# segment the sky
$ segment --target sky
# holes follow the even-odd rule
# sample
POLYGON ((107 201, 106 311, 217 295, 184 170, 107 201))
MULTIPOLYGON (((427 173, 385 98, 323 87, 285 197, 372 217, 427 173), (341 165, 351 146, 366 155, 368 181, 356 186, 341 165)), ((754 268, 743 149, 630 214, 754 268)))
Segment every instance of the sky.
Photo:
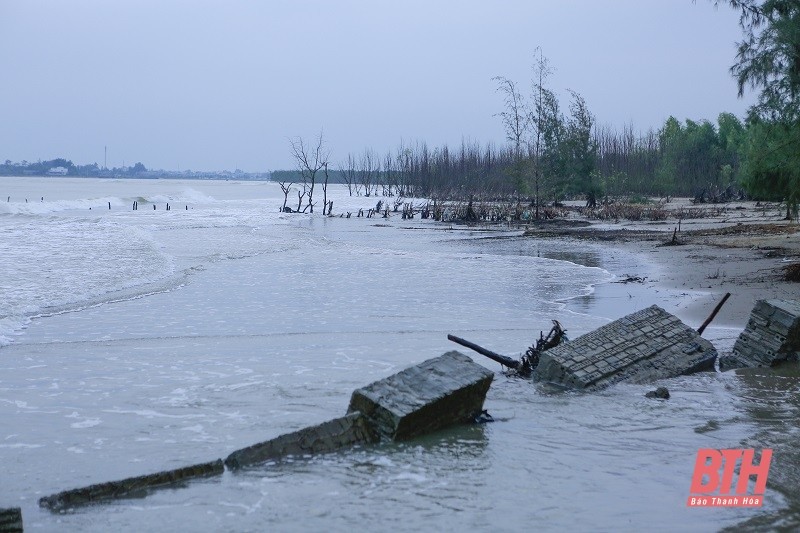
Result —
POLYGON ((714 7, 710 0, 313 0, 185 0, 0 0, 0 160, 27 161, 65 157, 78 164, 100 163, 107 146, 109 167, 141 161, 148 167, 169 170, 242 170, 253 173, 294 167, 289 140, 296 137, 312 138, 322 131, 333 165, 369 147, 384 153, 404 142, 423 140, 430 146, 460 144, 463 139, 501 144, 506 142, 499 116, 504 102, 492 77, 503 76, 517 82, 524 93, 530 93, 533 58, 538 46, 555 70, 548 83, 568 109, 568 88, 582 94, 599 124, 619 128, 629 124, 639 131, 659 128, 667 117, 714 120, 723 111, 743 117, 756 96, 737 97, 737 87, 729 72, 741 34, 736 13, 727 6, 714 7))

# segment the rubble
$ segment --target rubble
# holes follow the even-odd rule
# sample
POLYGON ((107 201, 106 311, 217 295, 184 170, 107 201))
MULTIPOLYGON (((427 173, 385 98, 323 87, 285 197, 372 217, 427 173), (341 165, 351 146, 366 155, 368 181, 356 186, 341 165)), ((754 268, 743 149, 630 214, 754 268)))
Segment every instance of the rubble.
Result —
POLYGON ((17 507, 13 508, 0 508, 0 533, 23 533, 23 523, 22 519, 21 508, 17 507))
POLYGON ((451 425, 470 420, 482 412, 484 399, 493 379, 493 372, 475 363, 468 357, 456 351, 451 351, 405 370, 353 392, 347 413, 361 412, 372 426, 383 438, 391 440, 406 440, 451 425))
POLYGON ((93 485, 81 488, 65 491, 49 496, 44 497, 39 500, 39 506, 56 511, 109 499, 140 496, 148 490, 172 486, 194 479, 220 475, 224 472, 223 462, 219 459, 212 462, 190 466, 174 470, 161 472, 93 485))
POLYGON ((657 389, 650 391, 645 394, 645 397, 651 399, 663 399, 665 400, 670 398, 669 390, 665 387, 658 387, 657 389))
POLYGON ((770 367, 785 361, 798 361, 800 357, 800 302, 775 299, 758 301, 751 313, 747 326, 737 339, 731 354, 720 357, 720 371, 743 367, 770 367))
POLYGON ((533 374, 534 380, 552 383, 571 389, 597 390, 622 381, 640 383, 713 369, 717 353, 713 345, 676 317, 657 306, 652 306, 621 318, 573 340, 543 352, 533 374))
POLYGON ((262 463, 291 455, 302 456, 335 451, 342 448, 360 444, 374 443, 379 440, 377 433, 368 423, 367 419, 358 412, 348 414, 344 417, 331 420, 318 425, 304 428, 298 431, 282 435, 273 439, 238 450, 230 454, 225 460, 225 466, 231 469, 235 469, 250 465, 262 463))
MULTIPOLYGON (((411 367, 353 392, 347 414, 343 417, 305 428, 232 452, 224 462, 220 459, 213 462, 70 490, 41 498, 38 505, 56 511, 109 499, 143 495, 149 490, 179 485, 190 479, 221 475, 226 467, 234 469, 291 456, 306 456, 348 448, 356 445, 377 443, 381 440, 405 440, 462 422, 486 421, 492 418, 483 410, 483 404, 494 374, 465 355, 452 351, 411 367)), ((0 513, 0 528, 4 525, 5 515, 0 513)))

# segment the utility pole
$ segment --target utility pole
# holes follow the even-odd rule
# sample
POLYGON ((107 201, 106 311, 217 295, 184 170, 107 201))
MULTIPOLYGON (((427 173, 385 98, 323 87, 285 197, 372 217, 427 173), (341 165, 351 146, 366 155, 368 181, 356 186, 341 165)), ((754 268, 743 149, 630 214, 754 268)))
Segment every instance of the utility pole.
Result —
POLYGON ((107 146, 104 146, 104 170, 107 170, 107 146))

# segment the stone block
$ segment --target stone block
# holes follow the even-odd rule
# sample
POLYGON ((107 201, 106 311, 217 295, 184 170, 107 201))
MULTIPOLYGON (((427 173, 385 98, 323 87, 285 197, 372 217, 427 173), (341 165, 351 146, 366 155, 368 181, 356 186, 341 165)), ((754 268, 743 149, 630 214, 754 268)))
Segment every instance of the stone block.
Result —
POLYGON ((21 508, 17 507, 13 508, 0 508, 0 533, 23 533, 23 526, 21 508))
POLYGON ((464 422, 482 411, 484 399, 495 374, 459 352, 451 351, 352 392, 348 413, 361 412, 383 439, 406 440, 451 425, 464 422))
POLYGON ((731 354, 720 357, 720 370, 726 370, 744 367, 770 367, 785 361, 797 361, 800 356, 800 302, 776 299, 758 301, 752 311, 746 327, 737 340, 731 354))
POLYGON ((152 474, 103 483, 66 491, 39 499, 39 506, 56 511, 109 499, 140 496, 150 490, 178 485, 193 479, 221 475, 224 471, 223 461, 219 459, 212 462, 200 464, 169 471, 164 471, 152 474))
POLYGON ((641 383, 707 370, 712 370, 717 353, 712 344, 698 335, 696 331, 684 324, 677 318, 657 306, 652 306, 610 323, 588 334, 544 352, 534 373, 534 379, 549 382, 568 388, 584 390, 597 390, 621 381, 641 383), (598 352, 591 349, 590 344, 599 337, 603 339, 602 350, 598 352), (587 354, 587 360, 581 365, 573 364, 576 353, 587 354), (597 369, 591 373, 582 367, 597 369))
POLYGON ((229 468, 234 469, 280 459, 289 456, 303 456, 331 452, 358 444, 367 444, 379 441, 378 435, 368 423, 367 419, 358 412, 348 413, 345 417, 335 419, 274 438, 233 452, 225 460, 225 465, 229 468))

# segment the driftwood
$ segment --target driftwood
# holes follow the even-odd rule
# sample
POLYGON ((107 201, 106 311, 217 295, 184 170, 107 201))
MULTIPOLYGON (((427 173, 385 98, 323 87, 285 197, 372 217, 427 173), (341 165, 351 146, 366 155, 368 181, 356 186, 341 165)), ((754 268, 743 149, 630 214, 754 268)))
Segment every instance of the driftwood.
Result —
POLYGON ((448 334, 447 338, 451 341, 473 350, 507 367, 516 370, 521 366, 521 362, 507 356, 502 355, 482 347, 476 344, 456 336, 448 334))
POLYGON ((499 354, 464 339, 448 334, 447 338, 451 341, 473 350, 491 359, 512 370, 521 377, 530 377, 533 371, 539 363, 539 357, 541 353, 560 344, 562 340, 567 340, 565 331, 557 320, 553 320, 553 326, 546 337, 540 331, 540 337, 533 346, 529 347, 520 360, 499 354))

